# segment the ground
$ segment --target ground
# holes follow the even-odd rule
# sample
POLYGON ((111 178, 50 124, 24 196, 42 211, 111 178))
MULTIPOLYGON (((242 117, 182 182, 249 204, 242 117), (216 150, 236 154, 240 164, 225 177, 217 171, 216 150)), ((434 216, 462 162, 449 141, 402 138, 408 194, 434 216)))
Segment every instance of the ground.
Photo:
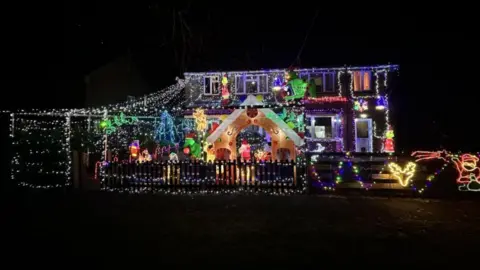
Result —
POLYGON ((352 263, 356 265, 369 264, 393 264, 430 265, 452 262, 469 265, 475 262, 480 238, 480 210, 477 201, 446 201, 425 199, 325 196, 297 196, 285 197, 263 196, 160 196, 138 195, 134 196, 106 193, 28 193, 5 195, 2 200, 3 224, 6 229, 2 241, 5 258, 14 260, 18 263, 44 263, 69 261, 76 264, 93 262, 112 265, 132 262, 136 264, 174 264, 195 265, 220 263, 235 266, 291 266, 309 264, 319 267, 327 265, 352 263), (154 258, 153 262, 140 260, 140 256, 154 258), (72 261, 65 258, 82 258, 72 261), (41 256, 41 260, 32 259, 41 256))

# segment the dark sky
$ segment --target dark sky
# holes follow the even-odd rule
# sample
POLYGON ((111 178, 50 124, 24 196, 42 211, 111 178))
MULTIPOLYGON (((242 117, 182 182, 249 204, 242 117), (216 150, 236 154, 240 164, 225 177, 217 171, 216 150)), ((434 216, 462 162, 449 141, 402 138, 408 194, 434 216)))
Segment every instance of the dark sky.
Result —
POLYGON ((393 116, 398 130, 397 137, 402 146, 429 148, 441 145, 451 148, 480 149, 480 141, 475 132, 478 119, 476 91, 474 80, 477 76, 474 63, 478 57, 473 26, 474 17, 462 10, 456 10, 450 6, 442 10, 434 9, 421 10, 415 6, 398 6, 384 3, 362 2, 358 7, 342 2, 340 6, 331 6, 325 2, 317 7, 302 1, 278 2, 218 2, 209 6, 203 1, 165 3, 160 1, 133 1, 103 2, 69 1, 62 6, 40 4, 28 8, 12 9, 13 20, 5 20, 7 41, 4 66, 8 69, 6 84, 10 98, 3 98, 2 108, 33 107, 81 107, 83 103, 83 77, 90 71, 130 51, 152 87, 159 88, 172 84, 174 77, 185 71, 226 70, 244 70, 262 68, 285 68, 294 63, 302 67, 311 67, 400 63, 401 86, 393 94, 393 116), (297 56, 318 9, 318 14, 298 61, 297 56))

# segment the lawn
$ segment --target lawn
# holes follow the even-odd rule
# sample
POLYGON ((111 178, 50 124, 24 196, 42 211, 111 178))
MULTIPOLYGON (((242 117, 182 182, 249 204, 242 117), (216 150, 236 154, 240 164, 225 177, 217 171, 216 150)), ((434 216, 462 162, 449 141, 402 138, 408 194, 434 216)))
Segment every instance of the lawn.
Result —
MULTIPOLYGON (((286 197, 264 196, 173 196, 127 195, 104 193, 61 194, 51 193, 20 193, 3 196, 2 211, 4 229, 3 246, 8 248, 2 253, 12 260, 21 254, 34 257, 43 256, 42 263, 75 257, 82 258, 73 262, 100 262, 104 263, 145 262, 140 257, 155 257, 155 264, 227 264, 234 266, 256 263, 272 267, 276 265, 289 266, 293 263, 315 265, 319 267, 334 264, 429 264, 452 262, 474 263, 480 238, 480 203, 473 201, 448 201, 396 198, 325 196, 292 196, 286 197)), ((32 260, 19 260, 28 264, 32 260)))

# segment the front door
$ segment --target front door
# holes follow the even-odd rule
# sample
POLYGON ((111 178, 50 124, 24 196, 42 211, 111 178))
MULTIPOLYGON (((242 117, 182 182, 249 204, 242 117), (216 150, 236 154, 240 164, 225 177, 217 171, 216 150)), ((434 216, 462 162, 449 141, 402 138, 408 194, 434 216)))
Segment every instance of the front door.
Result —
POLYGON ((372 137, 372 119, 368 119, 359 118, 355 119, 355 126, 356 152, 373 152, 372 137))

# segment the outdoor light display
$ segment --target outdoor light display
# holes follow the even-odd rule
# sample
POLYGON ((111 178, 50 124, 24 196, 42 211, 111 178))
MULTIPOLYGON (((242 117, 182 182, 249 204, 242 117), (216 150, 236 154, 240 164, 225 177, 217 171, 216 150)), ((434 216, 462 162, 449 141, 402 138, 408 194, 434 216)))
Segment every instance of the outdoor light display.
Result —
POLYGON ((390 171, 393 175, 398 181, 398 182, 401 186, 406 187, 409 185, 412 178, 415 174, 416 164, 413 162, 408 162, 405 166, 404 168, 403 168, 395 162, 391 162, 388 166, 390 170, 390 171))
POLYGON ((129 147, 130 151, 130 157, 133 159, 138 159, 140 150, 140 145, 138 140, 136 140, 132 142, 129 147))
POLYGON ((394 139, 394 133, 393 129, 389 126, 385 134, 384 145, 384 152, 391 153, 395 151, 393 137, 394 139))
POLYGON ((395 153, 393 128, 389 118, 388 91, 389 74, 397 70, 398 66, 377 66, 373 67, 345 67, 325 69, 291 69, 227 72, 186 73, 185 80, 178 79, 176 84, 161 91, 126 102, 96 108, 78 109, 17 111, 10 114, 10 129, 15 153, 12 159, 12 178, 23 186, 37 188, 65 187, 71 185, 75 169, 71 158, 78 152, 87 156, 95 166, 87 169, 95 172, 95 179, 99 179, 103 190, 137 193, 156 192, 171 194, 236 194, 242 192, 256 194, 296 194, 306 192, 314 175, 330 192, 344 187, 351 181, 364 190, 373 190, 380 180, 370 181, 367 171, 373 159, 383 159, 382 169, 371 174, 386 175, 393 178, 403 187, 422 193, 446 167, 455 169, 458 177, 450 180, 458 184, 460 190, 480 191, 480 167, 478 154, 466 153, 455 155, 448 152, 415 152, 416 161, 396 155, 380 154, 380 152, 395 153), (374 139, 373 153, 354 153, 355 147, 355 120, 371 121, 369 128, 374 139), (371 75, 369 90, 353 91, 352 75, 358 70, 367 71, 371 75), (418 163, 437 158, 452 166, 443 166, 434 173, 426 174, 418 163), (217 76, 213 81, 219 85, 214 93, 206 93, 205 82, 208 76, 217 76), (330 131, 315 129, 318 125, 311 123, 323 117, 331 121, 330 131), (325 81, 320 80, 323 73, 332 74, 332 91, 323 93, 325 81), (311 169, 306 165, 308 154, 315 165, 330 165, 311 169), (319 170, 328 170, 334 180, 328 183, 319 170), (312 136, 311 132, 324 135, 312 136))
POLYGON ((456 182, 460 191, 480 191, 480 154, 463 153, 465 154, 454 154, 444 150, 440 151, 416 151, 412 153, 412 157, 416 158, 416 162, 422 162, 434 160, 440 160, 444 162, 444 167, 450 164, 452 164, 456 171, 457 175, 456 182))

